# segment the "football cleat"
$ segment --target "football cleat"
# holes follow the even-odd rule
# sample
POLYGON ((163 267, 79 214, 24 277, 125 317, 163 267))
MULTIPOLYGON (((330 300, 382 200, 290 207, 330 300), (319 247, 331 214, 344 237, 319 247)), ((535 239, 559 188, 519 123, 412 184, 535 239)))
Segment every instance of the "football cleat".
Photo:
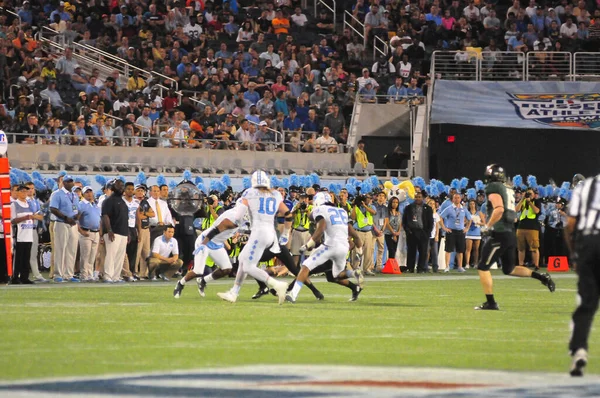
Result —
POLYGON ((276 283, 273 289, 274 289, 276 293, 279 300, 279 305, 282 305, 286 299, 287 289, 288 285, 284 282, 282 282, 276 281, 276 283))
POLYGON ((550 275, 547 273, 542 273, 541 275, 543 279, 542 278, 541 283, 545 286, 547 286, 550 292, 554 292, 555 290, 555 283, 552 279, 550 275))
POLYGON ((325 297, 324 296, 321 292, 317 290, 317 291, 314 292, 314 295, 317 300, 320 301, 324 300, 325 297))
POLYGON ((500 309, 497 303, 494 303, 492 304, 488 302, 486 302, 481 305, 474 308, 476 310, 500 310, 500 309))
POLYGON ((184 285, 183 285, 178 281, 176 286, 173 292, 173 295, 176 299, 180 298, 183 288, 184 290, 184 285))
POLYGON ((252 296, 252 299, 258 299, 265 295, 269 294, 269 290, 266 286, 265 288, 261 289, 258 290, 257 293, 252 296))
POLYGON ((237 295, 236 295, 230 291, 226 291, 228 292, 221 293, 217 293, 217 296, 223 300, 231 303, 235 303, 237 299, 237 295))
POLYGON ((360 286, 356 286, 358 287, 353 291, 351 299, 348 301, 354 302, 352 301, 357 301, 358 297, 362 291, 363 290, 360 286))
POLYGON ((205 297, 205 291, 206 283, 204 279, 204 278, 200 277, 202 278, 197 278, 197 283, 199 295, 202 297, 205 297))
POLYGON ((285 301, 287 301, 293 304, 295 303, 295 299, 293 298, 291 294, 286 294, 285 299, 285 301))
POLYGON ((362 288, 364 281, 364 276, 361 269, 359 268, 358 268, 353 271, 354 276, 356 279, 356 284, 362 288))
POLYGON ((586 350, 580 347, 575 353, 572 358, 573 358, 572 367, 571 365, 570 375, 574 377, 579 377, 583 376, 583 369, 587 364, 588 359, 586 350))

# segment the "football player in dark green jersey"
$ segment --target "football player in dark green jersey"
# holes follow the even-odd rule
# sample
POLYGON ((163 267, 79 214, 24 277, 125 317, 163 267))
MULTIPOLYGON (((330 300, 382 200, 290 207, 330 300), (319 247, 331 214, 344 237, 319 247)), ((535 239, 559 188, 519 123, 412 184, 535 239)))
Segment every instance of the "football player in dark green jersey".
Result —
POLYGON ((552 293, 555 289, 555 284, 549 274, 532 271, 523 266, 516 266, 516 236, 514 228, 514 223, 516 218, 514 192, 512 188, 506 185, 506 175, 504 170, 500 165, 492 164, 486 168, 485 177, 487 184, 485 191, 487 199, 487 223, 482 229, 482 233, 491 235, 484 244, 478 270, 481 282, 487 301, 474 309, 478 310, 500 310, 494 298, 492 277, 490 271, 491 265, 500 260, 503 274, 521 277, 530 277, 540 280, 552 293))

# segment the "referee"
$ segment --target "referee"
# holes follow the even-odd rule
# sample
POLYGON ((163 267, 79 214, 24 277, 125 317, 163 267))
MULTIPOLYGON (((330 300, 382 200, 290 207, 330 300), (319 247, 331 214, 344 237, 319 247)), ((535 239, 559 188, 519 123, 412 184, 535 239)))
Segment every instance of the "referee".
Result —
POLYGON ((571 261, 579 276, 578 285, 578 306, 572 316, 573 328, 569 349, 572 357, 571 376, 583 376, 583 369, 587 364, 588 338, 594 315, 598 308, 598 303, 600 296, 600 205, 599 201, 600 187, 600 175, 585 180, 574 189, 573 196, 568 208, 567 224, 564 231, 566 243, 571 254, 571 261))

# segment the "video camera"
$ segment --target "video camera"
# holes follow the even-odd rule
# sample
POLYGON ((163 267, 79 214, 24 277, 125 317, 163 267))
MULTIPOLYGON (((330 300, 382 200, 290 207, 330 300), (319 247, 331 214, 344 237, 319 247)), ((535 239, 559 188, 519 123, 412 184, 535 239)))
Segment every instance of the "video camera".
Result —
POLYGON ((360 187, 356 187, 357 194, 356 195, 353 202, 353 206, 360 206, 366 202, 366 195, 360 193, 360 187))

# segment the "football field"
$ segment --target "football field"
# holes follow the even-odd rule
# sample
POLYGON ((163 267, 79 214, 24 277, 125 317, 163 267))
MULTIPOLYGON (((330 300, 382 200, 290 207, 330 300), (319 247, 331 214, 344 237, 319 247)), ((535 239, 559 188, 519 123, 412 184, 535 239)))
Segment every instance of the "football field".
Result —
MULTIPOLYGON (((302 365, 299 369, 312 369, 305 366, 330 365, 313 369, 337 369, 331 365, 358 366, 411 369, 440 368, 422 372, 429 376, 455 370, 510 371, 525 374, 567 374, 570 362, 567 352, 570 316, 575 306, 576 279, 573 273, 554 275, 558 289, 552 294, 536 280, 505 277, 495 272, 495 292, 501 311, 476 311, 472 308, 485 300, 475 271, 470 270, 465 274, 379 276, 366 279, 364 291, 357 302, 348 302, 351 290, 316 279, 316 285, 325 295, 325 301, 316 301, 308 289, 303 289, 296 304, 277 305, 276 298, 271 296, 250 300, 256 289, 255 281, 247 280, 235 305, 221 301, 215 293, 227 290, 233 283, 233 278, 208 285, 206 297, 200 298, 195 283, 189 283, 179 300, 171 297, 175 282, 138 283, 118 286, 99 284, 50 284, 28 287, 12 286, 0 288, 1 374, 6 389, 19 380, 54 379, 139 374, 238 368, 259 370, 267 365, 302 365)), ((594 352, 600 349, 600 334, 592 332, 590 343, 592 357, 586 373, 588 381, 600 372, 600 361, 594 361, 594 352)), ((265 372, 282 375, 294 368, 267 366, 265 372)), ((369 373, 369 368, 359 368, 359 374, 369 373)), ((0 395, 8 396, 0 385, 0 395)), ((397 379, 408 379, 398 373, 397 379)))

